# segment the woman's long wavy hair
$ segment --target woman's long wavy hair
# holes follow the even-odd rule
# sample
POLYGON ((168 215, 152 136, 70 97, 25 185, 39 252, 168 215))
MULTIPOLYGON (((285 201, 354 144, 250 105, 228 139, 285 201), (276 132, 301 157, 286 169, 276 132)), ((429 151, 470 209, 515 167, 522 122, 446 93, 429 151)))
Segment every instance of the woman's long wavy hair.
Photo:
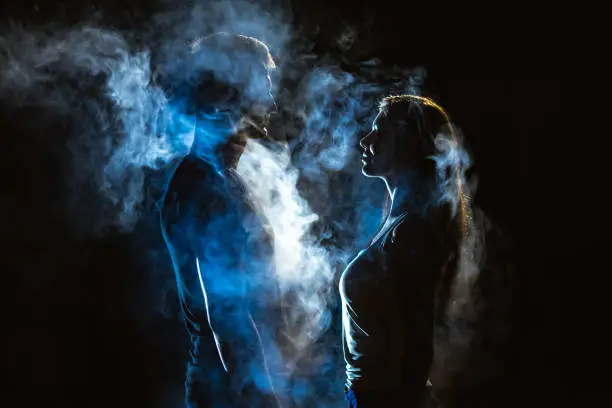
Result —
MULTIPOLYGON (((448 303, 451 298, 455 279, 458 271, 462 246, 470 228, 471 217, 470 200, 467 189, 466 172, 471 164, 470 157, 463 145, 463 142, 445 110, 430 98, 416 95, 406 94, 385 97, 380 101, 379 109, 398 136, 395 143, 395 163, 400 166, 403 162, 426 179, 434 180, 437 190, 432 196, 436 199, 433 204, 444 210, 436 213, 443 214, 444 236, 445 247, 450 249, 452 255, 445 273, 439 278, 436 297, 436 321, 441 322, 444 318, 448 303), (406 146, 402 145, 401 140, 406 140, 406 146), (423 160, 414 160, 415 155, 423 160), (412 159, 406 161, 408 154, 412 159)), ((383 221, 391 210, 391 200, 387 195, 383 211, 383 221)))

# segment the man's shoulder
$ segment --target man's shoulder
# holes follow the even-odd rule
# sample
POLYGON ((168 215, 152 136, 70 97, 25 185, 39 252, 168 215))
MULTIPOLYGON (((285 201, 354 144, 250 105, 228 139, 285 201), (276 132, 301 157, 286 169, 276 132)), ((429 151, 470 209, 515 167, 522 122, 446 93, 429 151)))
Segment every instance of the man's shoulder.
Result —
POLYGON ((210 163, 194 157, 190 155, 183 158, 176 168, 171 178, 168 186, 168 190, 177 190, 183 188, 190 190, 195 186, 199 186, 204 187, 208 185, 214 184, 222 181, 222 177, 216 172, 214 167, 210 163))
POLYGON ((223 179, 215 170, 213 166, 201 160, 199 160, 189 157, 185 157, 179 164, 173 174, 168 184, 163 201, 162 212, 162 219, 168 221, 180 217, 186 212, 201 211, 206 205, 212 205, 223 197, 223 179))

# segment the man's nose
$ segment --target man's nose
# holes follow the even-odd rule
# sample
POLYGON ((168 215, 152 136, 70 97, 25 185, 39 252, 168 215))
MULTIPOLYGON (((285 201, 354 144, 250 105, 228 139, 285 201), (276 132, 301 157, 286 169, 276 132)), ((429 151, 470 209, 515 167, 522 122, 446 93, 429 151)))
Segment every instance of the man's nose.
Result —
POLYGON ((275 114, 278 113, 278 106, 274 98, 272 96, 270 99, 269 109, 269 113, 271 114, 275 114))

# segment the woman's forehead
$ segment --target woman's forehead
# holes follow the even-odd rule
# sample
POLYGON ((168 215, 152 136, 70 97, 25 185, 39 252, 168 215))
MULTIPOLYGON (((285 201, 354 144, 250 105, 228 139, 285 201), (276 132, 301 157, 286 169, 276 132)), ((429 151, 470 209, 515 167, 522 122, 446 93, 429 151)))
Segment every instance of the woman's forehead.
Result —
POLYGON ((379 111, 374 120, 372 124, 373 129, 375 127, 379 129, 383 127, 383 126, 387 121, 387 112, 383 111, 379 111))
POLYGON ((378 127, 380 128, 383 124, 385 120, 386 115, 384 111, 379 111, 375 118, 374 118, 372 126, 374 127, 378 127))

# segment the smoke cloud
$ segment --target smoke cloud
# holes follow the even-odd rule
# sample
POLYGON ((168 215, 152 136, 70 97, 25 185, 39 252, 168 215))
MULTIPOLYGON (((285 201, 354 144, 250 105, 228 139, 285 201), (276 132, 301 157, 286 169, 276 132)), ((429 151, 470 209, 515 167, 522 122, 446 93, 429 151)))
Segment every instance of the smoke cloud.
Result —
MULTIPOLYGON (((274 262, 284 307, 285 342, 280 348, 266 341, 273 366, 284 374, 277 384, 289 406, 341 407, 344 376, 337 317, 337 278, 349 259, 366 243, 380 221, 384 187, 381 182, 361 177, 357 145, 360 136, 370 128, 378 99, 389 93, 419 93, 427 74, 421 67, 410 71, 397 67, 385 67, 376 59, 360 62, 350 73, 340 68, 340 56, 313 54, 311 37, 292 23, 291 9, 285 4, 237 2, 200 2, 190 8, 173 7, 154 15, 146 31, 125 33, 96 24, 69 28, 43 28, 36 32, 15 27, 5 28, 0 37, 0 99, 15 106, 37 105, 74 122, 76 133, 69 141, 70 204, 91 207, 78 222, 82 232, 104 232, 114 228, 125 233, 137 231, 138 222, 153 216, 173 168, 188 152, 198 131, 194 117, 152 82, 156 69, 171 73, 178 82, 189 79, 197 68, 212 67, 220 74, 231 75, 230 67, 206 54, 192 56, 187 45, 200 36, 219 31, 253 36, 268 44, 278 64, 276 96, 280 111, 276 121, 285 134, 286 145, 269 145, 250 141, 237 171, 275 233, 274 262)), ((476 230, 462 265, 461 288, 470 288, 479 271, 479 242, 476 230)), ((348 52, 355 44, 360 32, 349 27, 338 36, 340 52, 348 52)), ((469 166, 467 157, 452 156, 459 151, 442 146, 448 153, 445 157, 469 166)), ((219 239, 232 240, 222 225, 217 232, 225 231, 219 239)), ((465 302, 469 303, 470 293, 458 291, 465 302)), ((172 279, 171 270, 160 271, 172 279)), ((212 126, 203 130, 216 135, 212 126)))

